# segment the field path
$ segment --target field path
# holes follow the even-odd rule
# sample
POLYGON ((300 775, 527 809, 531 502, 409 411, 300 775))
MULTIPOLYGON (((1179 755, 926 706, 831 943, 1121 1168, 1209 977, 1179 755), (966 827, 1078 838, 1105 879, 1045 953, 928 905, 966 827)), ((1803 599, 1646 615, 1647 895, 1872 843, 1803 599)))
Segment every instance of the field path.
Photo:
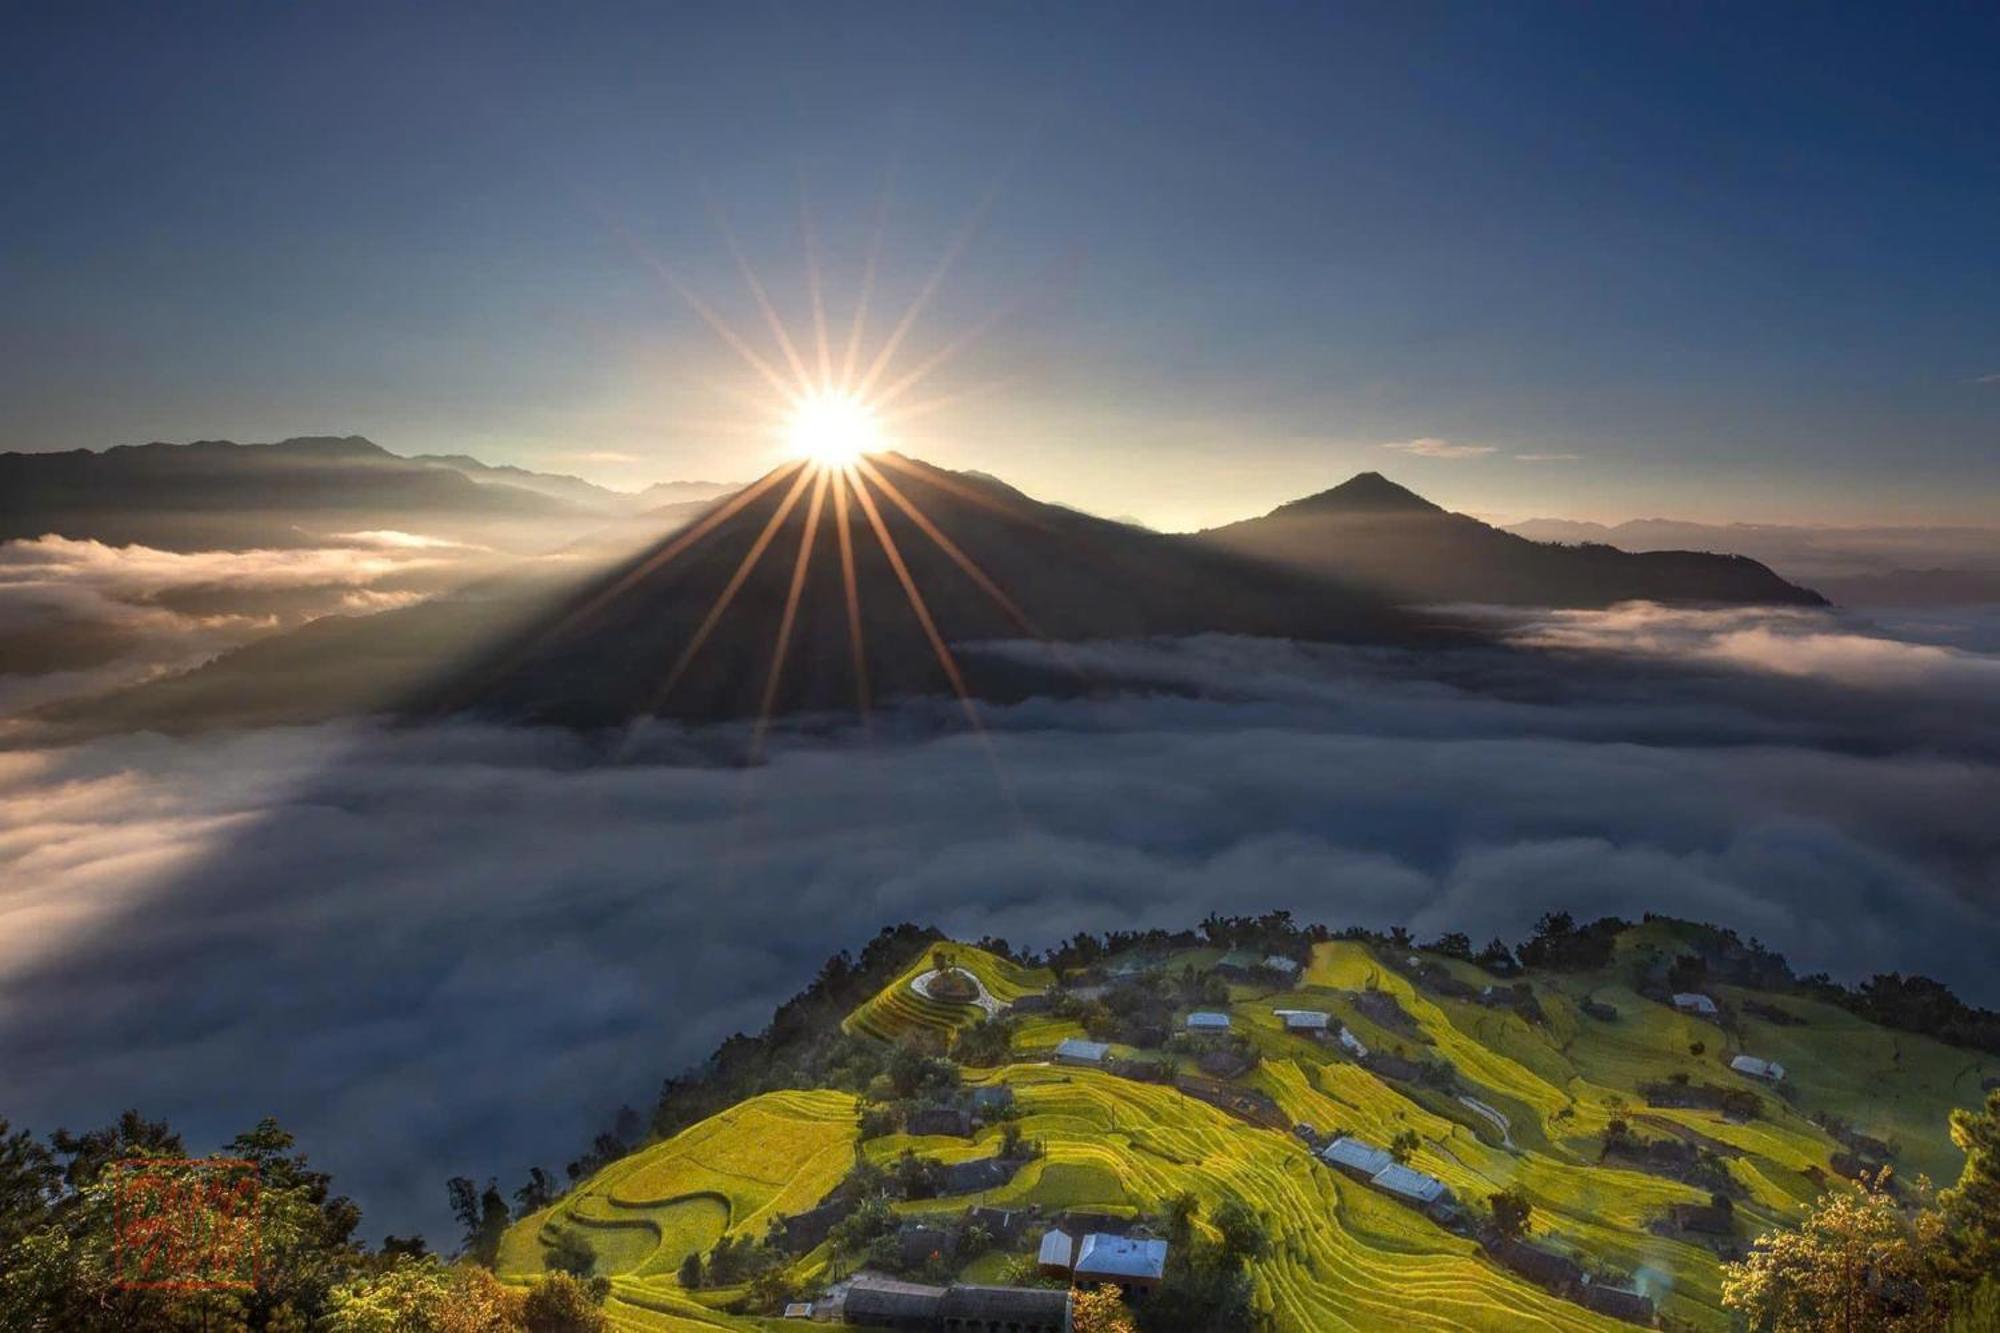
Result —
POLYGON ((1516 1146, 1511 1139, 1509 1119, 1498 1110, 1478 1100, 1466 1095, 1459 1095, 1458 1101, 1476 1114, 1489 1121, 1500 1131, 1502 1138, 1502 1147, 1510 1151, 1517 1151, 1516 1146))

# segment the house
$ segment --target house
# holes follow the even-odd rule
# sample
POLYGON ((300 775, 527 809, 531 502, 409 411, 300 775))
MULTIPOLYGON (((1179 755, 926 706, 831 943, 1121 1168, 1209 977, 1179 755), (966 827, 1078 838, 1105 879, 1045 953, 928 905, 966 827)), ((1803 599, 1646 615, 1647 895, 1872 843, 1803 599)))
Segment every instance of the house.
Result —
POLYGON ((940 1303, 937 1327, 949 1333, 986 1333, 989 1329, 1023 1333, 1070 1333, 1073 1297, 1070 1291, 1039 1288, 955 1284, 947 1288, 940 1303))
POLYGON ((1095 1042, 1079 1038, 1066 1038, 1058 1046, 1054 1055, 1058 1064, 1103 1066, 1110 1049, 1107 1043, 1095 1042))
POLYGON ((939 1316, 945 1292, 942 1288, 865 1275, 855 1279, 848 1287, 841 1304, 843 1321, 849 1325, 904 1330, 908 1333, 929 1333, 939 1316))
MULTIPOLYGON (((1723 1236, 1734 1235, 1733 1207, 1719 1207, 1714 1204, 1677 1203, 1669 1207, 1669 1218, 1673 1226, 1682 1231, 1723 1236)), ((1726 1198, 1720 1202, 1728 1203, 1726 1198)))
POLYGON ((1301 970, 1301 965, 1292 958, 1274 954, 1264 958, 1262 965, 1266 968, 1288 978, 1297 976, 1301 970))
POLYGON ((1443 1182, 1398 1163, 1392 1162, 1371 1178, 1370 1183, 1377 1188, 1422 1207, 1429 1207, 1444 1200, 1448 1190, 1443 1182))
POLYGON ((1358 1060, 1365 1060, 1369 1054, 1367 1046, 1360 1041, 1352 1031, 1343 1026, 1338 1036, 1339 1044, 1358 1060))
POLYGON ((905 1118, 905 1132, 915 1136, 933 1136, 970 1137, 973 1130, 972 1117, 968 1111, 958 1107, 930 1106, 910 1111, 905 1118))
POLYGON ((1570 1259, 1516 1239, 1495 1238, 1484 1243, 1486 1250, 1495 1262, 1553 1293, 1567 1295, 1577 1290, 1586 1281, 1582 1268, 1570 1259))
POLYGON ((1076 1241, 1071 1235, 1057 1228, 1052 1228, 1044 1233, 1038 1249, 1037 1270, 1042 1276, 1067 1278, 1073 1270, 1076 1241))
POLYGON ((1046 992, 1022 995, 1014 1000, 1009 1007, 1010 1011, 1019 1014, 1038 1014, 1050 1012, 1054 1008, 1055 996, 1046 992))
POLYGON ((1003 1328, 1013 1333, 1068 1333, 1072 1319, 1072 1296, 1068 1291, 955 1284, 942 1288, 865 1275, 850 1283, 841 1304, 842 1318, 847 1325, 905 1330, 909 1333, 971 1333, 1003 1328))
POLYGON ((896 1234, 896 1250, 904 1269, 913 1269, 922 1265, 934 1255, 948 1259, 956 1252, 958 1236, 954 1231, 940 1227, 916 1223, 906 1225, 896 1234))
POLYGON ((1165 1240, 1092 1233, 1082 1238, 1072 1272, 1074 1281, 1078 1286, 1116 1285, 1126 1299, 1137 1299, 1149 1294, 1158 1286, 1163 1276, 1169 1247, 1165 1240))
POLYGON ((1602 1022, 1616 1022, 1618 1017, 1618 1011, 1614 1006, 1591 998, 1586 998, 1581 1003, 1580 1008, 1585 1015, 1602 1022))
POLYGON ((1672 997, 1672 1003, 1677 1010, 1709 1017, 1715 1016, 1719 1011, 1714 1001, 1703 993, 1675 993, 1672 997))
POLYGON ((1319 1154, 1324 1162, 1357 1178, 1366 1181, 1394 1163, 1392 1155, 1387 1151, 1350 1136, 1341 1136, 1329 1143, 1319 1154))
POLYGON ((1587 1281, 1577 1299, 1587 1308, 1610 1317, 1645 1327, 1651 1327, 1655 1319, 1655 1307, 1651 1299, 1636 1292, 1617 1287, 1587 1281))
POLYGON ((1010 1246, 1018 1239, 1028 1223, 1029 1214, 1023 1209, 1007 1209, 985 1206, 976 1206, 967 1211, 966 1225, 980 1228, 997 1242, 1010 1246))
POLYGON ((1001 1112, 1012 1106, 1014 1099, 1014 1092, 1010 1085, 996 1084, 975 1089, 971 1099, 974 1110, 990 1115, 997 1112, 1001 1112))
POLYGON ((1332 1019, 1328 1013, 1321 1011, 1283 1009, 1272 1012, 1282 1019, 1287 1031, 1305 1034, 1324 1033, 1330 1029, 1332 1019))
POLYGON ((943 1196, 964 1195, 997 1188, 1008 1183, 1021 1166, 1022 1162, 993 1156, 945 1165, 939 1173, 939 1193, 943 1196))
POLYGON ((1237 980, 1248 980, 1251 976, 1262 964, 1259 956, 1246 950, 1234 950, 1227 953, 1215 964, 1213 971, 1218 975, 1237 980))
POLYGON ((1189 1014, 1185 1024, 1187 1031, 1194 1033, 1209 1033, 1226 1032, 1231 1029, 1231 1018, 1227 1013, 1212 1011, 1196 1011, 1189 1014))
POLYGON ((1739 1055, 1730 1060, 1730 1068, 1747 1076, 1775 1083, 1783 1080, 1787 1073, 1780 1063, 1746 1055, 1739 1055))
POLYGON ((783 1248, 795 1253, 804 1253, 815 1248, 826 1240, 833 1227, 853 1212, 855 1208, 854 1202, 837 1200, 823 1204, 806 1212, 781 1218, 783 1248))
POLYGON ((782 1317, 788 1319, 796 1319, 809 1320, 813 1317, 814 1306, 812 1302, 792 1302, 785 1306, 782 1317))
POLYGON ((1256 1066, 1257 1060, 1254 1052, 1224 1047, 1203 1052, 1197 1060, 1197 1067, 1204 1074, 1216 1079, 1227 1080, 1238 1078, 1256 1066))

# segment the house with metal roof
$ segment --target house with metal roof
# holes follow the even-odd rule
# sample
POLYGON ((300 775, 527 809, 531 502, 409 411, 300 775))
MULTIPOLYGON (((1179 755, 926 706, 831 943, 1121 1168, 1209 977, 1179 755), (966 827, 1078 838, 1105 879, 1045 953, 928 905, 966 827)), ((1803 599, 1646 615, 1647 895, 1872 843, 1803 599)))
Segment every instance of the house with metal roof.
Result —
POLYGON ((1339 1044, 1358 1060, 1366 1059, 1370 1053, 1368 1047, 1358 1039, 1352 1031, 1343 1026, 1339 1034, 1339 1044))
POLYGON ((1374 1176, 1370 1182, 1375 1187, 1423 1207, 1427 1207, 1442 1200, 1448 1191, 1443 1182, 1398 1163, 1391 1162, 1374 1176))
POLYGON ((1065 1064, 1100 1066, 1105 1062, 1110 1049, 1107 1043, 1095 1042, 1079 1038, 1066 1038, 1056 1047, 1055 1062, 1065 1064))
POLYGON ((937 1326, 949 1333, 984 1333, 996 1329, 1029 1333, 1067 1333, 1071 1325, 1073 1296, 1070 1291, 1041 1288, 956 1284, 946 1290, 939 1305, 937 1326))
POLYGON ((1737 1072, 1773 1083, 1781 1081, 1785 1078, 1786 1072, 1782 1064, 1747 1055, 1739 1055, 1730 1060, 1730 1067, 1737 1072))
POLYGON ((1078 1286, 1115 1285, 1127 1299, 1142 1297, 1156 1288, 1162 1279, 1169 1248, 1168 1241, 1097 1233, 1083 1236, 1072 1271, 1074 1280, 1078 1286))
POLYGON ((1702 993, 1676 993, 1671 997, 1674 1007, 1683 1012, 1693 1013, 1705 1016, 1715 1016, 1719 1011, 1713 999, 1702 993))
POLYGON ((1210 1011, 1195 1011, 1188 1015, 1185 1025, 1189 1032, 1206 1033, 1225 1032, 1231 1030, 1232 1022, 1230 1017, 1226 1012, 1210 1011))
POLYGON ((1370 1180, 1383 1169, 1394 1164, 1394 1159, 1388 1151, 1351 1136, 1342 1136, 1335 1139, 1321 1150, 1319 1156, 1327 1164, 1364 1180, 1370 1180))
POLYGON ((1280 1017, 1288 1031, 1306 1034, 1323 1033, 1329 1030, 1331 1025, 1331 1016, 1323 1011, 1279 1009, 1273 1011, 1274 1015, 1280 1017))
POLYGON ((1301 965, 1294 959, 1280 955, 1267 955, 1263 960, 1263 966, 1284 976, 1291 977, 1298 975, 1301 970, 1301 965))
POLYGON ((1053 1277, 1068 1277, 1073 1270, 1076 1244, 1075 1238, 1061 1229, 1051 1228, 1043 1234, 1038 1250, 1037 1269, 1042 1275, 1053 1277))

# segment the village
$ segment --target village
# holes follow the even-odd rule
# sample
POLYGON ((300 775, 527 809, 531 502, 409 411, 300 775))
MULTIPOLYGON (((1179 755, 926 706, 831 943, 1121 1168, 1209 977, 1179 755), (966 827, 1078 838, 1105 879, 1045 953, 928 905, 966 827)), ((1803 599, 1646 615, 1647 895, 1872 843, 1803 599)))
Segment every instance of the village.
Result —
MULTIPOLYGON (((1278 1328, 1314 1328, 1313 1309, 1354 1310, 1412 1261, 1446 1274, 1467 1310, 1517 1307, 1553 1328, 1726 1327, 1714 1297, 1720 1264, 1744 1256, 1754 1235, 1837 1181, 1942 1161, 1890 1124, 1863 1124, 1823 1080, 1804 1097, 1795 1070, 1862 1041, 1821 1004, 1744 989, 1726 951, 1707 961, 1667 927, 1646 925, 1606 942, 1579 931, 1481 960, 1462 939, 1272 939, 1267 947, 1134 947, 1061 968, 1030 968, 971 945, 940 943, 845 1018, 841 1040, 876 1069, 855 1094, 771 1093, 723 1115, 779 1191, 767 1204, 728 1188, 730 1236, 682 1257, 674 1289, 643 1276, 665 1262, 637 1256, 613 1282, 635 1302, 695 1298, 781 1322, 911 1330, 1049 1333, 1072 1328, 1080 1300, 1107 1290, 1148 1329, 1204 1328, 1169 1316, 1196 1288, 1227 1286, 1278 1312, 1278 1328), (1359 1245, 1382 1256, 1374 1288, 1324 1275, 1315 1248, 1359 1245), (798 1161, 770 1160, 770 1144, 791 1139, 798 1161), (1571 1069, 1566 1088, 1540 1071, 1571 1069)), ((541 1246, 567 1232, 604 1243, 610 1226, 661 1197, 660 1232, 671 1236, 716 1157, 714 1137, 690 1147, 685 1165, 643 1189, 608 1175, 584 1201, 540 1219, 541 1246)), ((1868 1036, 1928 1088, 1944 1079, 1945 1054, 1868 1036)))

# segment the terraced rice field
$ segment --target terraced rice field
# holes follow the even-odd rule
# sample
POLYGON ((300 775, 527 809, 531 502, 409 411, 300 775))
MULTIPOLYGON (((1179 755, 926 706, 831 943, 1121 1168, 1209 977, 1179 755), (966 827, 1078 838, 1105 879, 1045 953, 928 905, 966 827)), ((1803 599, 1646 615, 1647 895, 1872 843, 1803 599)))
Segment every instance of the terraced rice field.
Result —
MULTIPOLYGON (((879 993, 857 1009, 845 1022, 846 1031, 893 1042, 918 1031, 948 1034, 982 1019, 983 1011, 975 1004, 937 1000, 917 993, 910 983, 934 967, 931 954, 926 953, 879 993)), ((1010 1003, 1023 995, 1045 989, 1054 979, 1045 970, 1025 968, 970 946, 954 945, 949 948, 953 965, 977 977, 991 995, 1003 1003, 1010 1003)))
MULTIPOLYGON (((1679 1128, 1731 1149, 1741 1240, 1797 1217, 1838 1147, 1808 1116, 1829 1111, 1900 1145, 1902 1170, 1950 1180, 1960 1165, 1943 1128, 1950 1107, 1976 1102, 1980 1080, 2000 1072, 2000 1061, 1872 1027, 1833 1007, 1783 997, 1802 1026, 1747 1019, 1740 1037, 1637 996, 1610 972, 1532 977, 1547 1023, 1422 990, 1358 942, 1324 943, 1293 990, 1277 995, 1238 986, 1229 1010, 1264 1058, 1244 1082, 1274 1099, 1289 1118, 1385 1144, 1407 1129, 1419 1139, 1410 1163, 1477 1205, 1501 1187, 1519 1187, 1533 1202, 1532 1239, 1599 1272, 1636 1279, 1670 1320, 1698 1329, 1727 1329, 1717 1256, 1703 1244, 1651 1231, 1672 1204, 1707 1202, 1708 1191, 1656 1175, 1598 1164, 1604 1129, 1617 1116, 1653 1137, 1679 1128), (1451 1062, 1466 1094, 1507 1119, 1509 1138, 1456 1095, 1382 1080, 1329 1044, 1285 1032, 1272 1007, 1331 1010, 1374 1049, 1451 1062), (1738 1124, 1706 1110, 1647 1108, 1638 1086, 1676 1074, 1758 1093, 1760 1117, 1738 1124), (1793 1075, 1781 1091, 1750 1082, 1726 1068, 1741 1049, 1784 1062, 1793 1075), (1591 996, 1617 1008, 1615 1022, 1585 1017, 1580 1004, 1591 996), (1355 996, 1371 988, 1393 998, 1408 1022, 1355 996)), ((1235 1197, 1266 1217, 1275 1251, 1253 1269, 1259 1303, 1282 1333, 1383 1328, 1568 1331, 1628 1328, 1544 1292, 1487 1261, 1472 1243, 1397 1202, 1322 1165, 1292 1136, 1250 1126, 1173 1089, 1039 1062, 1070 1021, 1033 1016, 1016 1033, 1020 1063, 967 1078, 1013 1086, 1023 1132, 1046 1147, 1006 1185, 981 1195, 897 1204, 903 1214, 956 1214, 974 1203, 1139 1214, 1191 1190, 1208 1209, 1235 1197)), ((909 1147, 950 1162, 991 1155, 1001 1130, 991 1126, 973 1140, 884 1136, 856 1149, 853 1099, 828 1092, 763 1096, 609 1168, 558 1206, 510 1231, 502 1271, 539 1272, 543 1246, 562 1228, 582 1228, 615 1278, 614 1316, 621 1327, 677 1333, 778 1326, 715 1311, 732 1293, 682 1293, 672 1277, 679 1260, 725 1234, 759 1234, 770 1218, 812 1207, 860 1152, 885 1164, 909 1147)), ((974 1005, 939 1005, 909 991, 908 980, 933 966, 928 955, 848 1018, 848 1030, 882 1038, 952 1030, 978 1015, 974 1005)), ((954 958, 1003 1000, 1046 986, 1049 978, 960 945, 954 958)), ((1476 987, 1488 979, 1471 966, 1434 958, 1476 987)), ((1620 949, 1674 946, 1635 930, 1620 949)), ((987 1255, 981 1273, 1001 1272, 1005 1256, 987 1255)), ((1718 986, 1716 998, 1738 1003, 1745 995, 1718 986)))
POLYGON ((526 1279, 544 1272, 546 1250, 565 1230, 584 1236, 598 1256, 596 1272, 613 1278, 617 1307, 633 1307, 634 1327, 702 1327, 735 1327, 680 1289, 675 1274, 686 1255, 705 1252, 724 1235, 761 1237, 771 1219, 811 1209, 846 1173, 856 1159, 856 1102, 844 1093, 813 1091, 772 1093, 757 1097, 609 1166, 547 1210, 519 1222, 507 1232, 497 1267, 503 1276, 526 1279))

